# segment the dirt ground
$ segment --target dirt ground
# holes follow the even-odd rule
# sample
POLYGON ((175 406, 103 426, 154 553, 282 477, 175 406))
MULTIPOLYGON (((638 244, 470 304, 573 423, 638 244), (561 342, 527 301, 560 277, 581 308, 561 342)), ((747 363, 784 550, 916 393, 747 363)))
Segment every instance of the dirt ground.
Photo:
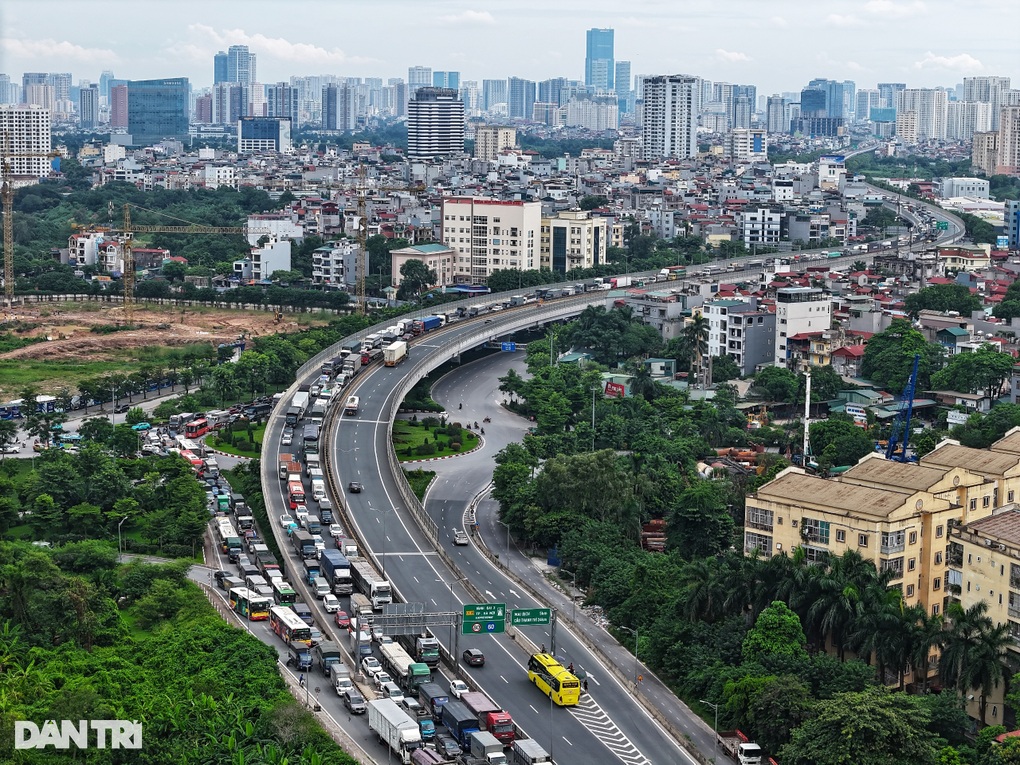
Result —
MULTIPOLYGON (((298 323, 297 318, 302 314, 284 314, 278 324, 273 313, 236 311, 203 308, 193 309, 141 306, 135 308, 132 323, 138 328, 104 334, 91 332, 90 327, 123 325, 126 321, 124 307, 91 303, 68 303, 18 306, 13 314, 15 334, 20 337, 48 337, 48 341, 0 354, 0 360, 32 359, 36 360, 75 361, 131 360, 130 349, 146 346, 178 346, 199 342, 208 342, 215 345, 236 341, 242 334, 247 338, 268 334, 296 331, 308 322, 298 323), (25 325, 36 325, 26 331, 16 331, 25 325)), ((13 325, 0 326, 0 331, 9 330, 13 325)))

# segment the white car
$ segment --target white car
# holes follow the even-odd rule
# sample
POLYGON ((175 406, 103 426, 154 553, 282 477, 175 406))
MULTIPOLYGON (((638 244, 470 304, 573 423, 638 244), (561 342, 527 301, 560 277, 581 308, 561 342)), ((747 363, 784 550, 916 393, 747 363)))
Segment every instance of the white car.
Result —
POLYGON ((394 642, 392 637, 388 635, 382 635, 378 638, 378 642, 380 646, 390 644, 394 642))
POLYGON ((334 594, 327 594, 323 596, 323 604, 324 608, 327 613, 335 613, 340 610, 340 601, 334 594))
POLYGON ((0 448, 0 453, 7 454, 16 454, 20 453, 20 449, 17 445, 11 444, 3 446, 1 450, 0 448))
POLYGON ((455 545, 460 546, 468 545, 469 543, 468 535, 463 530, 458 528, 453 530, 453 536, 452 538, 455 545))
POLYGON ((286 529, 291 525, 295 523, 295 519, 289 514, 283 514, 279 516, 279 521, 282 528, 286 529))
POLYGON ((282 437, 281 442, 281 446, 288 446, 292 445, 293 441, 293 434, 290 432, 285 432, 282 437))
POLYGON ((373 656, 366 656, 362 661, 362 669, 368 677, 373 677, 378 673, 382 671, 382 667, 381 664, 377 658, 373 656))
POLYGON ((307 506, 299 503, 294 510, 294 516, 298 524, 304 529, 306 521, 307 520, 308 512, 307 506))
POLYGON ((338 695, 342 695, 346 691, 354 690, 354 685, 352 680, 349 676, 336 674, 334 686, 338 695))
POLYGON ((320 553, 324 551, 326 548, 325 544, 321 535, 317 534, 312 535, 312 536, 316 551, 320 553))
POLYGON ((340 538, 344 536, 344 531, 341 525, 336 523, 334 523, 329 525, 329 532, 330 536, 334 539, 340 538))
POLYGON ((381 639, 384 635, 382 628, 373 626, 372 629, 372 642, 380 643, 381 639))
POLYGON ((392 677, 386 672, 381 670, 374 675, 373 682, 377 690, 381 690, 385 684, 393 682, 392 677))
POLYGON ((468 686, 463 681, 454 679, 450 682, 449 691, 455 698, 460 699, 462 695, 470 690, 468 686))

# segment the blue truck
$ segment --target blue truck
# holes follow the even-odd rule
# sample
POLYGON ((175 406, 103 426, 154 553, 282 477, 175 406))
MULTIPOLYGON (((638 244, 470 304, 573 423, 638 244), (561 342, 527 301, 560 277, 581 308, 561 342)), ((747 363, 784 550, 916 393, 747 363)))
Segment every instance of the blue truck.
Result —
POLYGON ((318 561, 320 568, 320 576, 324 577, 330 585, 334 593, 338 595, 350 595, 353 591, 353 581, 351 575, 351 568, 349 560, 338 550, 327 549, 322 552, 318 561))
POLYGON ((478 717, 474 714, 460 701, 450 700, 442 706, 443 724, 458 743, 466 751, 470 751, 472 734, 479 731, 478 717))
POLYGON ((313 585, 316 578, 318 578, 321 574, 321 567, 319 561, 314 559, 307 559, 303 560, 305 579, 309 585, 313 585))

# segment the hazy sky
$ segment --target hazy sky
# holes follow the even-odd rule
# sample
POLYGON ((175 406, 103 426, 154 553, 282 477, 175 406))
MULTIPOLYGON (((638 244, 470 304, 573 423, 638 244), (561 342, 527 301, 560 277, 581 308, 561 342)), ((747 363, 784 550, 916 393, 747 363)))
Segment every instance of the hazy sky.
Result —
POLYGON ((462 80, 518 76, 538 80, 559 76, 583 79, 586 28, 615 27, 615 59, 632 61, 632 74, 688 73, 714 80, 757 85, 759 94, 800 89, 812 78, 852 79, 865 88, 879 81, 903 81, 910 87, 953 86, 969 75, 1009 75, 1020 88, 1020 0, 616 0, 513 0, 501 3, 457 0, 127 0, 3 0, 0 69, 19 82, 22 71, 70 71, 75 79, 96 81, 104 68, 127 80, 187 75, 196 88, 212 84, 214 53, 233 44, 247 44, 258 57, 257 79, 265 84, 297 75, 327 74, 407 78, 408 65, 460 71, 462 80))

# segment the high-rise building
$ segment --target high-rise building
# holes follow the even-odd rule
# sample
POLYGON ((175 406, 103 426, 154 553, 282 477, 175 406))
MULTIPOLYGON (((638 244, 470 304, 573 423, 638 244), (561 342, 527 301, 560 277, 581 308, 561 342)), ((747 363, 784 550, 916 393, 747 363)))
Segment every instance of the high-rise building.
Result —
POLYGON ((470 116, 477 116, 480 111, 480 92, 477 81, 463 81, 459 89, 460 99, 464 104, 466 114, 470 116))
POLYGON ((273 85, 267 85, 265 89, 266 94, 265 117, 290 117, 292 129, 298 125, 298 94, 292 86, 284 82, 279 82, 273 85))
POLYGON ((533 106, 536 100, 536 82, 516 77, 509 77, 507 84, 508 117, 531 120, 533 112, 533 106))
POLYGON ((0 74, 0 105, 4 105, 8 104, 17 103, 17 99, 13 98, 14 92, 14 84, 11 80, 9 75, 5 74, 0 74))
POLYGON ((189 83, 187 78, 167 78, 153 80, 129 81, 127 87, 127 126, 134 145, 149 146, 165 138, 187 139, 189 130, 189 83))
POLYGON ((596 89, 609 90, 614 89, 615 64, 614 57, 614 30, 610 28, 592 28, 586 32, 585 85, 596 89))
POLYGON ((292 152, 291 131, 291 122, 289 118, 249 117, 240 118, 237 124, 238 146, 238 154, 270 152, 287 153, 292 152))
POLYGON ((736 128, 729 132, 724 146, 725 154, 735 162, 767 161, 767 140, 766 131, 759 128, 752 129, 746 128, 736 128))
POLYGON ((229 82, 228 71, 228 54, 224 51, 220 51, 214 55, 214 85, 223 82, 229 82))
POLYGON ((454 277, 457 284, 484 284, 492 271, 502 269, 534 270, 539 268, 541 217, 541 202, 506 201, 488 198, 466 197, 444 197, 442 201, 442 241, 457 253, 454 264, 454 277))
POLYGON ((880 106, 895 109, 897 106, 898 94, 907 88, 905 83, 878 83, 877 86, 880 96, 880 106))
POLYGON ((995 174, 998 161, 998 131, 993 132, 974 133, 972 139, 972 166, 989 177, 995 174))
POLYGON ((460 90, 460 72, 456 71, 434 71, 432 74, 432 87, 460 90))
POLYGON ((877 89, 869 89, 863 88, 856 91, 856 103, 854 113, 856 122, 865 122, 871 119, 871 110, 875 108, 879 108, 883 106, 881 102, 881 92, 877 89))
POLYGON ((107 105, 109 102, 111 81, 115 79, 114 74, 112 70, 105 70, 100 74, 99 85, 100 97, 107 105))
POLYGON ((962 101, 985 102, 991 105, 992 124, 990 130, 996 130, 999 126, 999 119, 1002 107, 1007 105, 1007 94, 1011 86, 1010 77, 984 76, 964 77, 962 101))
POLYGON ((110 122, 111 128, 120 129, 126 129, 128 126, 128 86, 126 85, 112 85, 110 91, 110 122))
POLYGON ((509 148, 516 148, 517 142, 516 129, 511 127, 495 126, 479 126, 475 132, 474 158, 488 161, 494 161, 500 152, 509 148))
POLYGON ((464 107, 457 90, 440 88, 422 87, 417 90, 408 105, 407 128, 407 156, 413 158, 423 158, 442 157, 464 153, 464 107))
POLYGON ((98 125, 99 113, 99 90, 98 85, 90 85, 89 87, 80 89, 79 94, 79 102, 78 111, 80 128, 87 130, 93 129, 98 125))
POLYGON ((227 81, 247 85, 257 80, 256 71, 256 55, 249 52, 248 45, 233 45, 227 50, 227 81))
MULTIPOLYGON (((855 105, 854 97, 855 85, 852 81, 837 81, 820 78, 809 81, 808 89, 819 89, 823 91, 825 100, 824 107, 824 113, 807 114, 802 102, 802 110, 805 116, 817 116, 832 117, 848 119, 855 105)), ((812 110, 817 111, 813 103, 812 110)), ((818 97, 813 94, 813 99, 818 97)))
POLYGON ((590 211, 571 210, 559 212, 555 218, 544 218, 541 222, 540 267, 561 273, 580 268, 592 268, 607 262, 607 219, 600 216, 593 216, 590 211))
POLYGON ((614 83, 619 102, 619 114, 628 114, 633 112, 633 91, 631 87, 631 61, 615 61, 615 76, 614 83))
POLYGON ((825 88, 818 86, 809 86, 801 90, 800 99, 801 117, 825 117, 829 116, 827 110, 827 94, 825 88))
POLYGON ((757 90, 755 85, 733 85, 731 89, 731 99, 727 111, 730 128, 750 128, 752 115, 754 111, 757 98, 757 90))
POLYGON ((487 111, 493 108, 497 104, 507 104, 507 89, 508 85, 507 80, 502 80, 484 79, 482 82, 482 99, 481 107, 483 111, 487 111))
POLYGON ((421 87, 430 87, 432 84, 432 68, 424 66, 412 66, 408 68, 408 79, 409 95, 413 95, 414 91, 421 87))
POLYGON ((1000 116, 997 145, 998 149, 996 174, 1017 175, 1020 171, 1020 106, 1010 106, 1000 109, 1000 116))
POLYGON ((51 160, 45 156, 51 149, 51 116, 49 110, 40 106, 24 105, 2 105, 0 109, 0 133, 8 137, 10 171, 12 176, 34 179, 46 177, 51 173, 51 160))
POLYGON ((195 98, 195 124, 213 124, 213 98, 212 94, 205 94, 195 98))
POLYGON ((777 334, 775 350, 775 365, 785 367, 795 365, 795 360, 788 358, 788 338, 800 333, 821 332, 830 329, 832 306, 831 300, 822 289, 809 287, 792 287, 777 289, 776 300, 777 334))
POLYGON ((991 103, 976 101, 950 101, 947 106, 947 121, 946 138, 950 140, 971 141, 975 132, 987 132, 991 130, 991 103))
POLYGON ((222 82, 213 86, 212 94, 212 124, 235 125, 241 117, 249 116, 249 89, 247 85, 230 82, 222 82))
POLYGON ((787 118, 786 100, 781 95, 773 95, 768 97, 766 104, 766 129, 769 134, 789 133, 790 124, 787 118))
POLYGON ((323 87, 321 104, 322 118, 322 126, 323 130, 346 131, 354 130, 357 126, 357 87, 349 84, 331 84, 323 87))
POLYGON ((946 91, 941 89, 906 89, 897 94, 897 135, 900 135, 899 120, 901 112, 915 112, 916 125, 912 143, 946 139, 947 106, 948 102, 946 91))
POLYGON ((562 77, 542 81, 537 84, 537 93, 536 97, 537 101, 545 103, 554 103, 558 105, 563 105, 569 99, 563 97, 563 92, 568 86, 567 78, 562 77))
POLYGON ((695 106, 697 78, 689 75, 677 74, 648 77, 643 80, 642 89, 644 94, 642 123, 643 137, 642 155, 644 159, 651 160, 669 157, 690 158, 697 154, 696 130, 697 114, 695 106))

